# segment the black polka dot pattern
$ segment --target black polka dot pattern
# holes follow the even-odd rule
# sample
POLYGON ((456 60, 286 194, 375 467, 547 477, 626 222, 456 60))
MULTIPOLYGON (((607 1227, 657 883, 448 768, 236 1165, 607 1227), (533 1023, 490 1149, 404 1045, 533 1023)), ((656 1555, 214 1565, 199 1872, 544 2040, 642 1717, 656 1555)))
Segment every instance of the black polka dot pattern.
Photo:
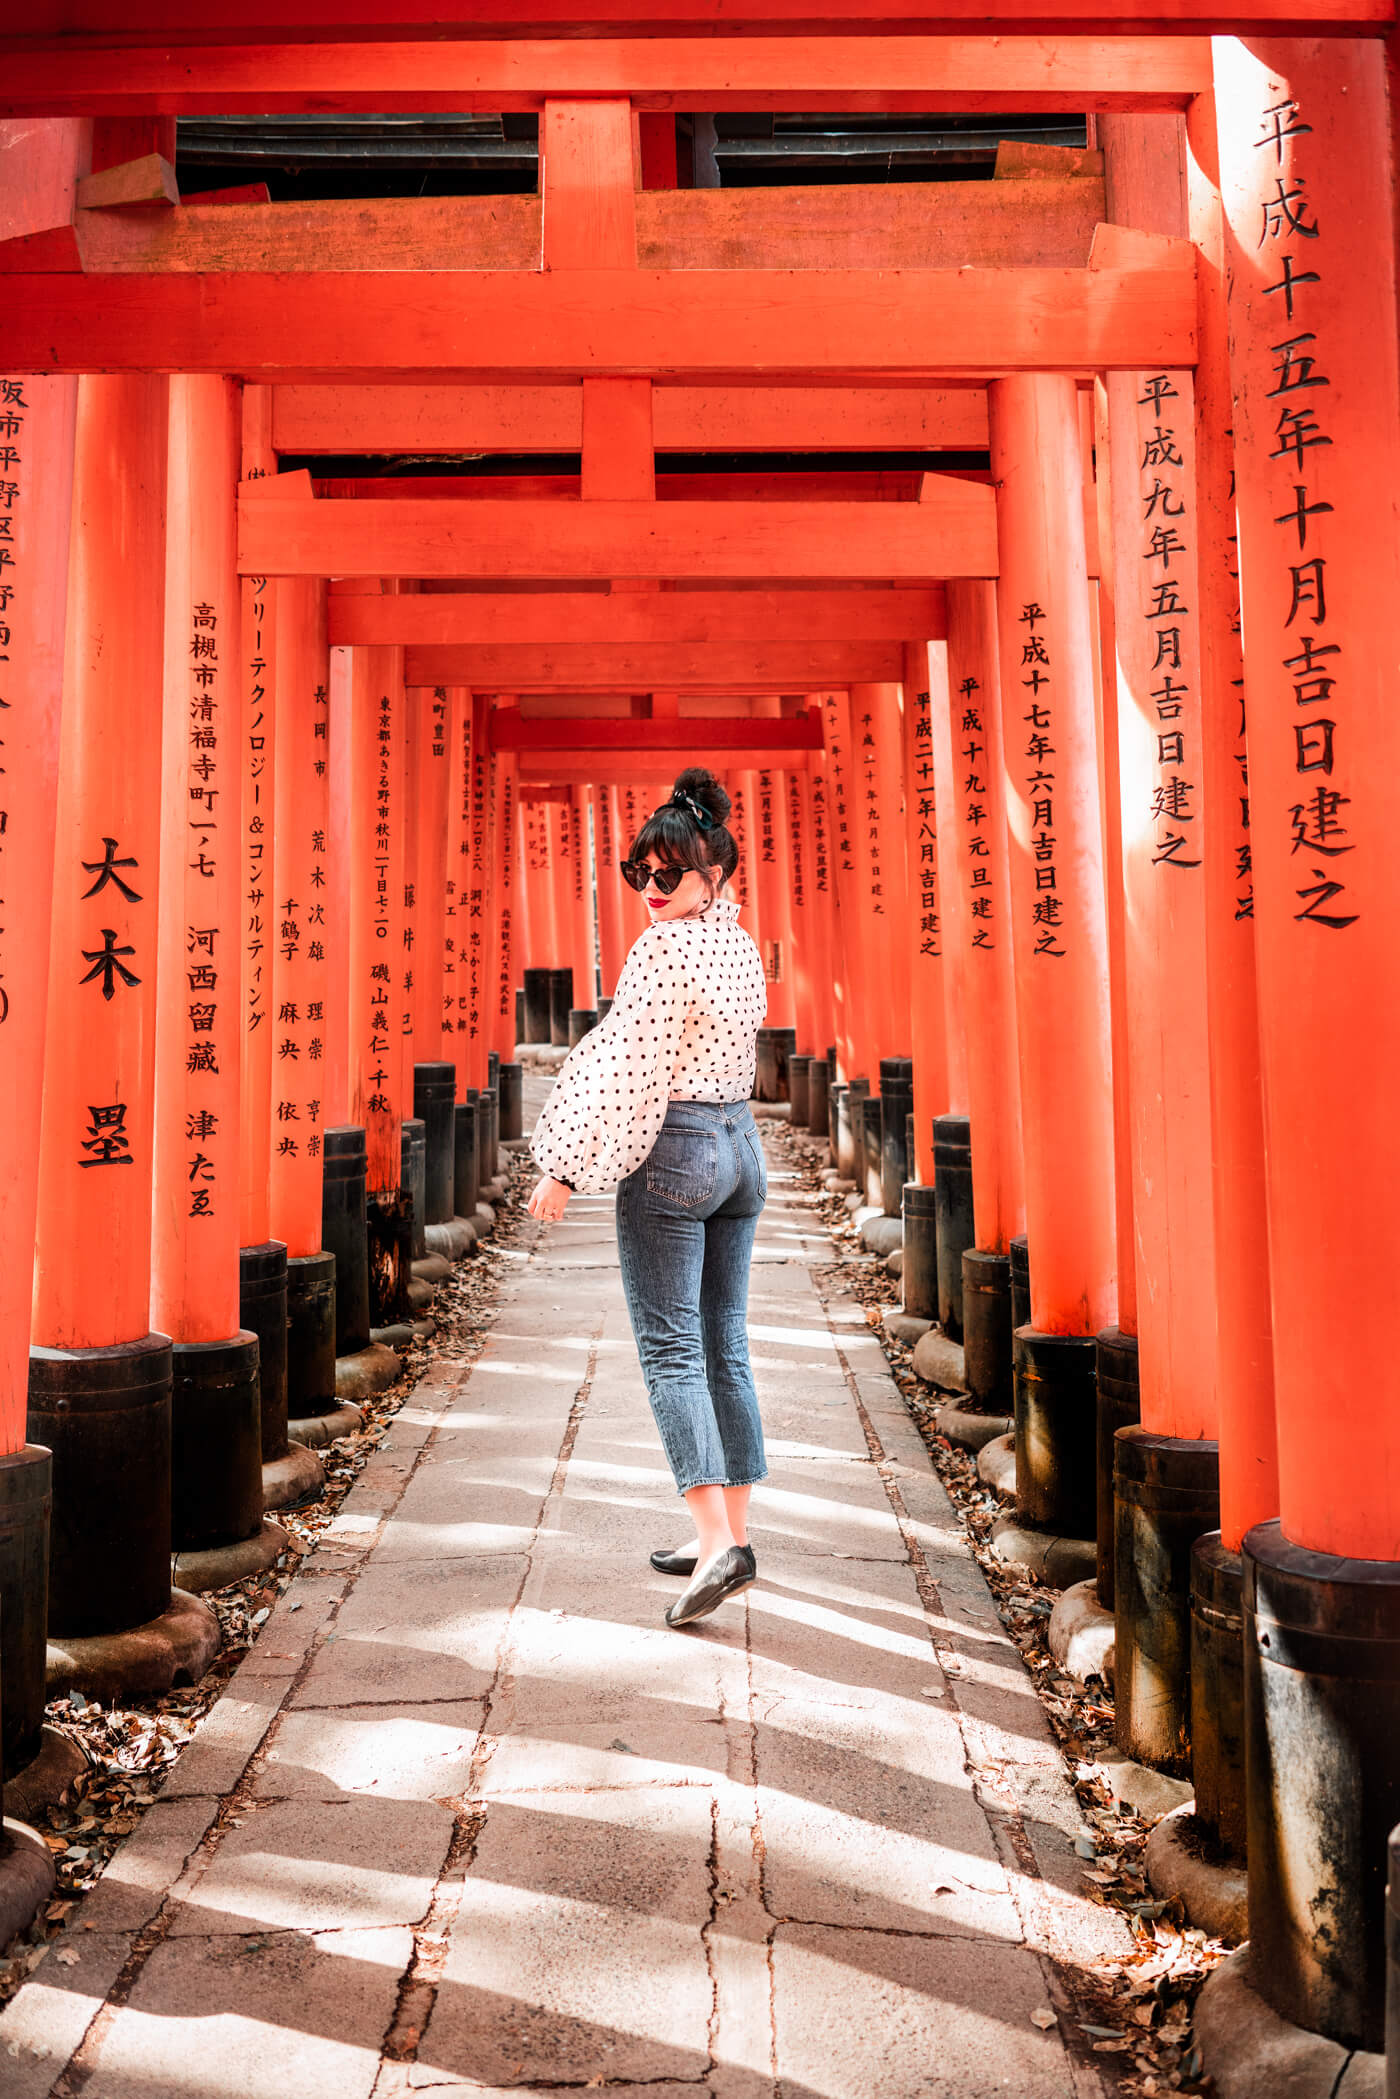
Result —
POLYGON ((635 941, 619 977, 612 1009, 566 1058, 532 1137, 532 1152, 541 1169, 587 1193, 603 1192, 642 1164, 656 1143, 671 1099, 729 1102, 750 1098, 754 1078, 756 1034, 766 1014, 767 994, 761 958, 752 937, 738 925, 738 900, 721 893, 702 917, 654 922, 635 941))

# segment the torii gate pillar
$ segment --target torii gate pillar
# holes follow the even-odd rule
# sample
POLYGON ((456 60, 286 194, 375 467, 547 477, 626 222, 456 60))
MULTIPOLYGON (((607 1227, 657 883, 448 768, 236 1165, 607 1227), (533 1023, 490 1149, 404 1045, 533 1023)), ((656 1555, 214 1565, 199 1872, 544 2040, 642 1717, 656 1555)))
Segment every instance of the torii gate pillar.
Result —
POLYGON ((1281 1520, 1257 1525, 1244 1538, 1250 1981, 1282 2015, 1349 2048, 1383 2048, 1386 1840, 1400 1813, 1400 1376, 1387 1327, 1399 1243, 1400 1123, 1393 1110, 1394 1073, 1400 1066, 1400 991, 1394 962, 1400 886, 1392 810, 1400 747, 1393 612, 1400 590, 1400 346, 1397 342, 1396 157, 1383 44, 1266 39, 1215 43, 1221 186, 1227 224, 1240 568, 1247 685, 1250 824, 1272 1289, 1281 1520))

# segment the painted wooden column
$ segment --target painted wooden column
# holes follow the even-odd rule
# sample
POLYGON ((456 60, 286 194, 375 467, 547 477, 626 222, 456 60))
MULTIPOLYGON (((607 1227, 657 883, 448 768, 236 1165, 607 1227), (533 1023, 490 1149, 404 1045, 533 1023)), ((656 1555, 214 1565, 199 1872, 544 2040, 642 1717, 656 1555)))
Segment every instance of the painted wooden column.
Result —
POLYGON ((449 893, 445 921, 442 1055, 455 1064, 454 1131, 454 1214, 473 1223, 478 1199, 477 1101, 480 1096, 470 1039, 469 941, 471 920, 473 821, 472 808, 474 721, 479 708, 469 687, 451 688, 452 709, 450 734, 447 875, 449 893))
POLYGON ((1116 1726, 1120 1745, 1143 1762, 1184 1773, 1189 1764, 1190 1544, 1218 1524, 1215 1268, 1207 1004, 1202 698, 1194 391, 1189 371, 1144 370, 1108 376, 1125 950, 1141 1424, 1119 1428, 1115 1441, 1115 1597, 1119 1650, 1116 1726))
POLYGON ((959 904, 955 935, 961 946, 967 1107, 970 1126, 974 1240, 963 1256, 964 1358, 970 1391, 978 1398, 1010 1407, 1013 1397, 1010 1241, 1024 1230, 1025 1212, 1009 861, 1006 822, 1000 663, 998 654, 996 585, 990 581, 949 581, 946 661, 952 754, 947 827, 959 904))
MULTIPOLYGON (((813 1054, 822 1057, 838 1042, 838 1013, 843 1010, 844 988, 841 979, 842 964, 835 896, 834 848, 831 824, 831 790, 828 764, 824 753, 815 753, 806 777, 806 802, 811 821, 814 929, 813 967, 820 998, 818 1040, 814 1043, 813 1054)), ((820 713, 820 696, 809 695, 809 702, 820 713)), ((828 1076, 833 1082, 836 1076, 834 1065, 828 1076)))
POLYGON ((1383 2047, 1385 1845, 1400 1812, 1400 1773, 1393 1751, 1400 1701, 1393 1656, 1400 1641, 1400 1378, 1382 1321, 1396 1261, 1400 1130, 1391 1098, 1400 1049, 1394 929, 1400 897, 1390 798, 1400 747, 1392 609, 1400 592, 1400 534, 1391 493, 1400 479, 1400 375, 1395 244, 1396 160, 1384 48, 1346 40, 1218 39, 1215 51, 1221 190, 1225 210, 1249 776, 1249 832, 1265 1125, 1281 1520, 1256 1525, 1244 1538, 1246 1748, 1252 1979, 1276 2010, 1351 2047, 1383 2047))
MULTIPOLYGON (((9 1107, 0 1155, 0 1502, 5 1519, 0 1551, 0 1773, 7 1781, 31 1763, 43 1745, 52 1458, 47 1446, 26 1441, 27 1390, 45 1055, 68 563, 72 508, 77 380, 10 373, 0 372, 0 696, 5 722, 0 802, 0 899, 7 905, 0 935, 0 1070, 9 1107)), ((75 119, 0 123, 0 238, 18 237, 70 219, 86 141, 86 127, 75 119)))
POLYGON ((273 1232, 288 1248, 288 1406, 294 1435, 315 1435, 300 1425, 328 1416, 336 1408, 336 1255, 323 1244, 324 1132, 329 1122, 324 1094, 329 947, 340 917, 330 878, 330 681, 324 584, 314 579, 285 579, 278 597, 273 693, 280 731, 274 802, 277 840, 274 896, 271 1023, 273 1028, 270 1209, 273 1232))
MULTIPOLYGON (((167 1336, 149 1331, 161 764, 165 491, 169 385, 163 377, 98 377, 79 380, 39 1191, 28 1429, 55 1454, 50 1583, 50 1629, 65 1636, 110 1635, 170 1611, 171 1348, 167 1336)), ((218 1642, 203 1632, 201 1667, 218 1642)))
POLYGON ((413 1120, 423 1123, 423 1206, 421 1218, 415 1217, 415 1234, 448 1224, 454 1215, 455 1138, 454 1134, 455 1064, 442 1058, 442 999, 448 845, 447 834, 450 710, 446 686, 407 689, 409 770, 414 790, 407 832, 406 909, 412 910, 411 1002, 413 1054, 412 1089, 413 1120))
MULTIPOLYGON (((525 818, 525 797, 517 778, 515 815, 516 909, 515 938, 515 976, 523 994, 524 971, 533 948, 531 882, 525 818)), ((517 1042, 525 1040, 522 1014, 522 1025, 516 1030, 517 1042)))
POLYGON ((1202 781, 1209 816, 1204 837, 1212 1172, 1215 1231, 1220 1530, 1197 1539, 1192 1549, 1191 1737, 1197 1816, 1225 1850, 1241 1857, 1246 1849, 1246 1793, 1243 1744, 1242 1541, 1247 1529, 1278 1514, 1278 1475, 1250 845, 1244 680, 1236 548, 1233 422, 1217 136, 1213 96, 1194 102, 1186 120, 1190 230, 1197 247, 1199 359, 1195 382, 1202 700, 1202 781))
POLYGON ((574 1005, 582 1010, 596 1009, 596 937, 591 834, 591 814, 594 804, 593 788, 583 783, 571 787, 567 801, 560 805, 567 822, 567 882, 570 917, 569 961, 573 971, 574 1005))
POLYGON ((763 955, 768 988, 767 1027, 797 1029, 797 1011, 793 980, 790 850, 785 823, 784 773, 776 769, 762 769, 754 775, 756 792, 755 811, 756 869, 760 916, 764 931, 763 955))
POLYGON ((1011 928, 1016 978, 1032 1323, 1016 1333, 1017 1498, 1024 1517, 1083 1538, 1094 1534, 1096 1420, 1094 1335, 1114 1317, 1115 1297, 1112 1120, 1105 1083, 1110 1053, 1104 887, 1094 740, 1094 681, 1085 553, 1082 457, 1074 382, 1065 377, 1036 375, 994 381, 989 388, 993 472, 997 485, 999 554, 998 617, 1003 704, 1003 755, 1010 847, 1011 928))
POLYGON ((819 986, 814 974, 815 926, 815 902, 813 894, 813 860, 808 772, 805 766, 786 768, 783 777, 783 836, 790 859, 790 903, 792 978, 799 1055, 810 1057, 822 1053, 827 1039, 820 1007, 819 986))
POLYGON ((867 877, 861 851, 860 771, 852 732, 850 697, 845 689, 832 689, 821 694, 830 795, 829 820, 842 976, 844 1030, 837 1029, 841 1076, 835 1089, 836 1164, 843 1177, 855 1181, 863 1167, 863 1104, 870 1090, 872 1072, 878 1073, 878 1046, 868 979, 874 950, 867 877))
POLYGON ((349 887, 351 1024, 350 1041, 351 1122, 366 1130, 369 1282, 372 1324, 382 1327, 405 1316, 412 1222, 402 1188, 403 1087, 397 1028, 399 959, 402 946, 402 769, 403 651, 398 645, 356 649, 352 660, 351 803, 360 827, 349 887))
POLYGON ((910 985, 911 1107, 915 1142, 912 1156, 907 1156, 901 1203, 903 1226, 902 1304, 907 1318, 931 1322, 952 1311, 947 1288, 940 1306, 940 1279, 947 1282, 947 1262, 939 1262, 939 1207, 944 1191, 936 1186, 935 1127, 950 1107, 947 969, 949 956, 938 804, 935 791, 934 702, 946 708, 946 670, 935 693, 929 644, 915 641, 905 647, 903 737, 905 859, 912 914, 904 945, 910 985))
POLYGON ((151 1325, 173 1340, 172 1537, 182 1586, 213 1587, 270 1563, 284 1535, 272 1528, 264 1541, 258 1337, 240 1327, 239 1154, 242 820, 241 606, 234 541, 241 415, 237 386, 230 380, 199 375, 170 380, 155 1061, 151 1325))
POLYGON ((602 995, 611 1000, 626 953, 627 942, 623 919, 623 882, 617 865, 625 853, 618 786, 610 784, 600 788, 595 805, 597 828, 597 898, 602 995))
POLYGON ((939 641, 924 646, 930 690, 933 763, 932 797, 937 810, 936 841, 943 934, 943 960, 940 971, 945 1018, 946 1090, 944 1105, 933 1121, 933 1176, 937 1222, 940 1324, 953 1338, 964 1339, 963 1255, 975 1245, 975 1230, 963 975, 966 907, 958 866, 954 783, 969 778, 970 764, 955 735, 946 643, 939 641))
MULTIPOLYGON (((239 582, 242 697, 240 792, 240 904, 239 921, 241 1032, 239 1075, 240 1326, 257 1335, 261 1434, 267 1506, 284 1506, 316 1486, 320 1461, 290 1461, 287 1428, 287 1261, 285 1244, 272 1237, 269 1201, 272 1137, 271 1112, 273 1052, 272 989, 275 862, 274 806, 277 729, 272 690, 279 579, 245 575, 239 582)), ((273 478, 278 468, 271 441, 272 395, 268 387, 246 386, 242 392, 241 479, 250 486, 273 478)))
POLYGON ((1121 777, 1119 742, 1117 631, 1109 405, 1106 381, 1101 375, 1094 389, 1094 493, 1100 558, 1098 582, 1089 599, 1097 638, 1095 710, 1100 812, 1104 849, 1113 1101, 1117 1318, 1097 1336, 1097 1599, 1106 1610, 1115 1608, 1115 1534, 1114 1475, 1117 1430, 1140 1422, 1134 1167, 1130 1083, 1129 1007, 1121 777))
MULTIPOLYGON (((620 793, 621 828, 619 832, 619 854, 624 857, 631 857, 637 836, 652 810, 653 797, 650 791, 627 785, 620 793)), ((624 960, 631 947, 650 922, 644 899, 625 884, 621 895, 624 960)), ((738 894, 739 876, 737 872, 731 887, 738 894)), ((733 831, 733 818, 729 826, 733 831)))
POLYGON ((493 947, 491 953, 492 982, 491 1045, 496 1055, 497 1118, 499 1139, 514 1143, 523 1137, 523 1068, 515 1059, 516 986, 519 975, 518 911, 522 889, 518 853, 519 760, 515 752, 503 751, 495 755, 492 839, 490 853, 494 874, 493 947))
MULTIPOLYGON (((492 856, 494 760, 489 747, 488 724, 490 701, 481 694, 474 695, 472 736, 469 880, 466 939, 468 1019, 467 1038, 471 1083, 484 1092, 490 1085, 491 1016, 496 988, 493 926, 494 868, 492 856)), ((567 876, 567 864, 561 861, 561 874, 567 876)))
POLYGON ((761 949, 763 927, 757 872, 757 775, 753 769, 742 769, 731 777, 730 790, 733 804, 728 826, 736 840, 739 856, 733 883, 740 906, 742 921, 761 949))
POLYGON ((856 864, 864 871, 872 939, 868 985, 873 1033, 872 1076, 879 1057, 908 1054, 910 1017, 907 947, 908 895, 903 812, 903 689, 898 683, 852 685, 849 700, 855 775, 852 786, 859 813, 855 845, 856 864))

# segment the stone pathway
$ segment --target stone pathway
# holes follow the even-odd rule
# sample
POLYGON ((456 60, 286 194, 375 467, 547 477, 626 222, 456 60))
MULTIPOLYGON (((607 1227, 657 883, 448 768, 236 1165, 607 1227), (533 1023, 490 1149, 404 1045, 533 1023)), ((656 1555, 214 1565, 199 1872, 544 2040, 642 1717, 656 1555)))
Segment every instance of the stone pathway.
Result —
POLYGON ((676 1585, 648 1569, 647 1552, 686 1531, 654 1434, 624 1312, 609 1198, 575 1198, 564 1223, 526 1240, 485 1348, 470 1365, 440 1361, 421 1384, 148 1814, 0 2022, 0 2092, 15 2099, 390 2099, 417 2091, 488 2095, 623 2087, 642 2099, 985 2099, 1096 2099, 1104 2090, 1063 1974, 1127 1943, 1118 1917, 1084 1900, 1073 1839, 1080 1817, 1036 1698, 858 1304, 817 1290, 830 1245, 776 1168, 754 1268, 750 1321, 772 1476, 753 1498, 759 1584, 685 1635, 661 1622, 676 1585))

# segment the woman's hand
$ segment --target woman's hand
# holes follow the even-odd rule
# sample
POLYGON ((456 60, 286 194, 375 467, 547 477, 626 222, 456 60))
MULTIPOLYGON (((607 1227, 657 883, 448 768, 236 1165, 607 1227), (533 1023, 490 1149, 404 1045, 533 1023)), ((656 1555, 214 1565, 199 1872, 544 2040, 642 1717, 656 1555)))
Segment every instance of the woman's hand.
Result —
POLYGON ((546 1174, 538 1182, 529 1199, 527 1207, 530 1215, 545 1221, 556 1221, 562 1218, 572 1191, 566 1184, 546 1174))

